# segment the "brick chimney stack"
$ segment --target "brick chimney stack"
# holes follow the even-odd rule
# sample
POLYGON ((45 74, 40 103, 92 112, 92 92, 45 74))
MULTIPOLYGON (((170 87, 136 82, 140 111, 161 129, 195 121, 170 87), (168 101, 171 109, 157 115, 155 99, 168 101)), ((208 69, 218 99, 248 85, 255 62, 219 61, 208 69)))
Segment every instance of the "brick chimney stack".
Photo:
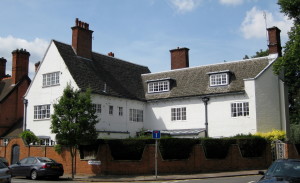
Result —
POLYGON ((36 73, 38 69, 40 64, 40 61, 39 61, 35 63, 35 71, 36 73))
POLYGON ((75 50, 77 55, 83 57, 90 59, 92 59, 92 35, 93 31, 89 30, 89 24, 79 21, 77 17, 76 19, 74 28, 73 26, 72 29, 72 46, 75 50))
POLYGON ((25 76, 28 76, 28 71, 29 59, 30 53, 26 51, 26 49, 18 49, 12 52, 12 84, 15 84, 21 79, 25 76))
POLYGON ((6 59, 2 57, 1 59, 0 57, 0 81, 4 76, 5 78, 6 72, 6 64, 7 60, 6 59))
POLYGON ((269 50, 269 54, 278 54, 279 57, 283 56, 282 55, 282 49, 281 45, 280 34, 281 30, 278 28, 274 26, 274 27, 269 28, 267 29, 269 38, 269 46, 268 44, 269 50))
POLYGON ((179 47, 176 49, 170 50, 171 56, 171 69, 177 69, 189 67, 189 53, 188 55, 189 49, 187 48, 179 48, 179 47))
POLYGON ((113 52, 109 52, 108 55, 108 56, 113 57, 114 57, 114 53, 113 52))

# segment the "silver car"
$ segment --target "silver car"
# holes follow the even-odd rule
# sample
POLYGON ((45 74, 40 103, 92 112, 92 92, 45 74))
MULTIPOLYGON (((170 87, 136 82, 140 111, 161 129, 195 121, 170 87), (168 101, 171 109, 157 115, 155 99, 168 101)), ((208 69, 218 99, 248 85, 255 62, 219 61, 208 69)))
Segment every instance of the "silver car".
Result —
POLYGON ((9 168, 2 162, 0 160, 0 182, 9 183, 11 183, 11 172, 9 168))

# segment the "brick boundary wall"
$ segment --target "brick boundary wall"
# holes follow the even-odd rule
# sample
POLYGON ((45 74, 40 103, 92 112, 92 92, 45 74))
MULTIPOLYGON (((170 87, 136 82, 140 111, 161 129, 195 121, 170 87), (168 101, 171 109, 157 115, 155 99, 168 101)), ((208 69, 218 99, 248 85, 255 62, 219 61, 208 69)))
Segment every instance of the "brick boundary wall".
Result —
MULTIPOLYGON (((272 162, 272 154, 270 145, 267 146, 262 157, 250 158, 244 158, 241 154, 238 145, 231 145, 228 155, 225 159, 206 159, 203 146, 198 144, 194 146, 189 159, 183 160, 163 160, 159 151, 158 154, 158 172, 163 174, 166 173, 197 173, 206 172, 229 171, 262 169, 266 169, 272 162)), ((90 175, 121 174, 125 175, 144 174, 154 174, 155 168, 155 144, 146 145, 141 160, 113 160, 108 144, 101 144, 98 149, 97 160, 101 161, 101 165, 89 165, 87 160, 81 160, 79 151, 77 151, 75 160, 76 166, 75 171, 77 175, 90 175)), ((6 158, 11 164, 11 155, 12 149, 15 145, 19 145, 20 149, 20 155, 19 160, 29 156, 46 156, 54 160, 63 164, 65 170, 65 174, 71 174, 71 160, 68 148, 63 148, 61 154, 56 153, 53 146, 27 146, 21 138, 15 138, 10 140, 7 146, 0 146, 0 156, 6 158)), ((300 158, 300 157, 294 145, 287 143, 286 148, 286 158, 300 158)))

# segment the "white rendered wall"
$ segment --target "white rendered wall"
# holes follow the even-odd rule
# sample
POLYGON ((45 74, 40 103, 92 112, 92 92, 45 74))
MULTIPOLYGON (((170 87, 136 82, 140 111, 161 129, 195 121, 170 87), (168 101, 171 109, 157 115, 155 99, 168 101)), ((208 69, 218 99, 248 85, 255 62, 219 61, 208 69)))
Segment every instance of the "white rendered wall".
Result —
POLYGON ((281 107, 280 86, 279 77, 273 74, 273 72, 272 67, 270 67, 266 70, 265 70, 263 74, 259 76, 256 80, 256 96, 257 107, 256 105, 257 111, 257 120, 258 132, 267 132, 272 131, 272 129, 284 130, 283 129, 281 120, 283 115, 282 112, 281 107))
POLYGON ((79 89, 70 74, 55 45, 52 41, 42 62, 41 63, 39 69, 34 78, 29 88, 25 97, 28 101, 27 114, 27 128, 33 132, 38 136, 50 136, 53 141, 55 139, 55 135, 51 133, 50 127, 51 123, 50 119, 34 120, 34 106, 38 105, 42 105, 51 104, 50 109, 51 114, 53 114, 53 104, 57 102, 68 82, 75 89, 79 89), (60 71, 60 84, 56 86, 44 87, 42 86, 43 82, 43 74, 55 72, 60 71))

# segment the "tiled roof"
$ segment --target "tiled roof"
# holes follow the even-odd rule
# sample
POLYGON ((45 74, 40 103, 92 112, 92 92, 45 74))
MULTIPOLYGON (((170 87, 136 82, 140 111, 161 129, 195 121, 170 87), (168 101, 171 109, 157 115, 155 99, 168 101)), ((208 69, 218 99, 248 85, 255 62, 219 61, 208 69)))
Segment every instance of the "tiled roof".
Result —
POLYGON ((180 69, 157 73, 147 74, 142 75, 144 86, 145 95, 147 100, 152 100, 174 98, 182 97, 201 96, 210 95, 225 94, 239 92, 244 92, 244 79, 254 78, 269 65, 269 57, 262 57, 260 58, 250 59, 246 60, 231 62, 226 62, 219 64, 210 65, 197 67, 180 69), (162 79, 163 78, 170 78, 173 82, 170 91, 166 92, 158 93, 147 93, 147 81, 150 81, 162 79), (230 73, 230 81, 229 85, 223 86, 219 86, 211 87, 209 81, 209 74, 214 73, 222 72, 226 72, 225 71, 230 73))
POLYGON ((92 88, 92 92, 100 94, 132 99, 141 100, 145 100, 145 98, 141 76, 141 74, 150 73, 148 67, 142 66, 118 59, 117 58, 104 55, 93 52, 92 56, 93 60, 86 59, 81 57, 77 56, 71 46, 57 41, 53 41, 58 49, 59 52, 66 64, 72 76, 79 87, 84 90, 88 88, 92 88))
POLYGON ((0 81, 0 102, 14 89, 15 85, 11 85, 12 79, 10 78, 4 78, 4 79, 0 81))

